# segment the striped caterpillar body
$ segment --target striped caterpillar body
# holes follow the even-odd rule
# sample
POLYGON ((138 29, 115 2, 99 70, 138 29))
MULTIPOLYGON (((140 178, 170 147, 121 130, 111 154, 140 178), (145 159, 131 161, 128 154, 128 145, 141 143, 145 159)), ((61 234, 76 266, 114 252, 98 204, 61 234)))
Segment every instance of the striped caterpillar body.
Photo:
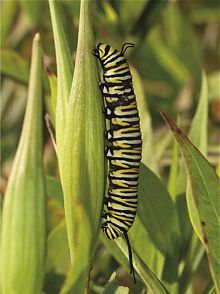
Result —
POLYGON ((135 277, 132 259, 132 252, 127 233, 134 221, 137 210, 138 200, 138 183, 139 169, 141 158, 141 147, 142 145, 139 118, 135 96, 132 83, 132 78, 129 67, 125 58, 124 53, 128 47, 133 47, 134 45, 129 43, 125 43, 120 51, 119 51, 104 43, 99 43, 97 47, 93 50, 93 54, 97 57, 101 64, 103 71, 103 82, 100 86, 104 100, 105 108, 105 116, 110 122, 110 128, 106 133, 106 137, 108 145, 106 148, 106 155, 109 161, 109 171, 108 176, 109 180, 108 193, 104 200, 107 210, 103 215, 105 221, 102 225, 102 230, 109 239, 114 239, 121 236, 125 237, 127 243, 130 263, 130 269, 135 281, 135 277))

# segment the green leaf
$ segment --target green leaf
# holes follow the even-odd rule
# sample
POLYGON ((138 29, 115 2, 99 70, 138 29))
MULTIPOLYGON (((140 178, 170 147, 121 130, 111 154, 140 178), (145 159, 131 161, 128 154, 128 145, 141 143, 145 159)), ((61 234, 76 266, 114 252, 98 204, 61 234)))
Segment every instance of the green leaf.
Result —
POLYGON ((164 12, 162 21, 163 31, 163 37, 165 38, 165 42, 168 46, 175 54, 184 66, 188 69, 190 73, 190 77, 194 78, 196 86, 200 84, 200 76, 202 60, 202 52, 201 47, 197 40, 197 37, 194 33, 187 19, 182 10, 179 2, 169 2, 164 12), (187 42, 191 44, 191 46, 184 46, 187 42))
POLYGON ((115 285, 111 285, 107 287, 106 287, 104 291, 100 292, 103 294, 128 294, 129 292, 129 288, 121 286, 115 285))
POLYGON ((84 293, 85 288, 88 284, 89 274, 90 269, 88 265, 91 262, 90 249, 92 237, 90 223, 88 216, 86 212, 81 204, 78 199, 75 199, 73 204, 75 208, 75 226, 74 230, 75 234, 75 247, 73 264, 69 270, 64 284, 61 290, 60 294, 84 293))
POLYGON ((22 120, 23 120, 26 103, 27 97, 27 89, 12 80, 7 78, 3 78, 1 86, 1 114, 0 112, 1 120, 1 149, 2 163, 1 167, 2 169, 2 174, 5 174, 5 167, 7 168, 8 163, 13 159, 19 139, 19 137, 22 125, 22 120))
POLYGON ((29 79, 29 64, 26 59, 14 51, 9 49, 1 48, 1 73, 20 82, 27 84, 29 79))
POLYGON ((47 271, 54 271, 57 273, 66 273, 68 269, 70 266, 70 258, 68 244, 68 243, 65 220, 62 220, 50 233, 48 237, 47 244, 47 271))
POLYGON ((215 101, 219 99, 219 91, 220 75, 220 71, 215 71, 208 75, 207 83, 208 81, 208 100, 211 101, 215 101))
MULTIPOLYGON (((208 114, 208 96, 207 81, 206 76, 204 71, 202 74, 202 82, 198 106, 194 117, 192 123, 189 133, 189 137, 192 141, 200 150, 203 154, 205 156, 207 152, 207 136, 208 114)), ((185 267, 183 273, 183 279, 182 283, 187 286, 187 272, 188 274, 188 279, 191 279, 192 272, 196 270, 196 266, 198 267, 202 257, 202 251, 201 244, 197 236, 193 235, 191 239, 189 250, 186 260, 185 267)), ((198 223, 193 227, 200 228, 200 221, 195 202, 193 197, 189 188, 186 189, 186 173, 182 165, 180 169, 180 174, 178 175, 179 181, 178 188, 179 192, 187 190, 186 193, 186 197, 189 214, 191 220, 194 224, 198 223)), ((182 232, 186 232, 192 229, 190 225, 186 223, 185 228, 182 232)))
POLYGON ((182 61, 169 47, 165 45, 160 36, 160 34, 158 30, 154 29, 150 33, 148 37, 148 42, 149 40, 150 44, 154 49, 154 53, 159 62, 163 68, 179 85, 183 85, 189 77, 190 76, 190 72, 182 61))
POLYGON ((188 135, 195 145, 195 146, 199 146, 199 149, 201 153, 205 156, 207 151, 207 136, 208 116, 208 91, 207 80, 205 72, 203 72, 202 75, 202 83, 200 95, 199 102, 196 112, 191 125, 190 131, 188 135))
MULTIPOLYGON (((155 293, 168 293, 164 292, 164 288, 161 283, 154 274, 148 267, 144 261, 143 263, 143 253, 140 257, 133 248, 133 259, 134 267, 143 282, 149 289, 153 289, 160 292, 152 292, 155 293)), ((121 265, 129 270, 130 268, 128 258, 127 250, 127 245, 122 237, 115 241, 107 239, 107 237, 103 234, 101 234, 101 239, 104 244, 107 248, 121 265)), ((159 267, 156 271, 161 272, 161 260, 161 256, 151 255, 151 258, 148 257, 148 261, 151 259, 151 266, 153 266, 156 268, 159 267), (153 260, 156 264, 153 265, 153 260), (159 261, 158 259, 159 256, 159 261)), ((142 245, 138 249, 143 251, 143 245, 147 253, 149 248, 151 251, 151 241, 146 243, 146 238, 143 238, 141 243, 139 239, 139 243, 142 245)), ((132 234, 129 232, 134 237, 129 240, 135 239, 134 238, 136 230, 134 229, 132 234)), ((137 215, 135 222, 137 222, 138 217, 137 215)), ((135 248, 136 248, 137 243, 136 241, 135 248)), ((140 224, 138 221, 138 226, 140 224)), ((149 256, 151 253, 149 251, 149 256)), ((134 243, 134 241, 131 242, 134 243)))
POLYGON ((164 262, 164 256, 158 250, 155 246, 146 228, 142 223, 139 216, 137 215, 135 219, 135 221, 132 227, 129 231, 129 237, 131 245, 133 249, 141 259, 144 263, 146 265, 159 277, 161 276, 164 262), (143 245, 144 247, 145 250, 143 250, 143 245))
MULTIPOLYGON (((144 283, 152 292, 153 293, 168 293, 164 286, 163 285, 151 270, 143 263, 138 255, 133 251, 133 264, 135 269, 140 277, 144 283)), ((125 238, 119 238, 114 242, 116 242, 118 246, 126 257, 128 258, 127 245, 125 240, 123 239, 125 238)))
POLYGON ((13 25, 16 12, 17 8, 17 4, 16 1, 5 1, 1 3, 1 19, 0 34, 1 38, 0 39, 1 45, 7 40, 8 34, 13 25))
POLYGON ((219 178, 220 178, 220 161, 216 169, 216 172, 219 178))
MULTIPOLYGON (((198 5, 196 8, 192 9, 189 15, 190 21, 194 23, 199 24, 209 22, 214 22, 219 20, 219 7, 218 2, 213 1, 211 6, 208 6, 208 4, 200 7, 198 5)), ((206 4, 206 2, 203 3, 206 4)))
MULTIPOLYGON (((186 197, 185 193, 176 196, 176 205, 178 213, 180 227, 181 237, 181 253, 184 253, 186 248, 189 248, 189 243, 190 237, 192 240, 192 227, 190 222, 189 213, 187 208, 186 197)), ((190 267, 194 260, 192 259, 189 265, 190 265, 190 267)), ((187 255, 189 253, 190 249, 188 249, 187 251, 187 255)), ((202 244, 199 241, 200 245, 202 244)), ((186 262, 185 265, 186 267, 186 262)))
POLYGON ((153 242, 158 249, 164 254, 170 252, 170 254, 175 246, 175 242, 179 239, 179 230, 177 214, 175 207, 172 201, 170 196, 165 187, 156 175, 149 170, 144 164, 141 164, 140 170, 139 185, 139 196, 138 215, 146 228, 153 242))
POLYGON ((149 30, 150 28, 157 20, 161 15, 161 13, 166 5, 167 4, 167 0, 163 0, 165 1, 153 1, 155 2, 150 1, 146 1, 145 7, 144 8, 140 14, 139 12, 139 16, 133 26, 131 33, 138 35, 140 39, 144 38, 146 34, 149 30))
POLYGON ((103 290, 103 292, 100 288, 99 293, 106 294, 126 294, 131 293, 128 291, 130 291, 128 287, 119 286, 121 285, 119 283, 116 278, 115 280, 116 275, 116 271, 115 273, 114 271, 110 278, 107 284, 103 290))
MULTIPOLYGON (((129 231, 129 237, 132 249, 139 255, 142 261, 146 265, 148 265, 151 270, 159 276, 160 276, 162 271, 162 267, 164 260, 162 254, 157 250, 152 242, 146 229, 141 222, 139 217, 136 215, 135 221, 132 227, 129 231), (144 244, 145 249, 143 252, 143 245, 144 244)), ((113 241, 108 239, 103 233, 100 234, 101 240, 105 246, 108 250, 118 262, 121 265, 129 271, 130 269, 129 261, 128 260, 120 249, 117 245, 117 243, 113 241)))
POLYGON ((38 1, 18 0, 19 5, 21 6, 20 8, 28 15, 31 22, 32 23, 39 26, 40 24, 43 20, 43 16, 45 16, 45 14, 44 14, 48 8, 47 3, 46 1, 38 1))
MULTIPOLYGON (((60 12, 61 6, 60 8, 59 3, 54 0, 49 1, 49 4, 54 38, 56 55, 57 69, 57 95, 56 112, 55 110, 56 116, 56 123, 55 127, 56 131, 56 136, 58 152, 58 158, 62 152, 59 148, 61 148, 61 142, 63 142, 64 131, 66 124, 68 103, 71 86, 72 76, 72 66, 71 57, 66 38, 64 30, 61 21, 60 12)), ((58 162, 61 164, 61 161, 58 162)))
POLYGON ((130 67, 133 78, 133 83, 135 91, 137 102, 140 118, 140 123, 142 135, 142 162, 147 166, 154 172, 159 175, 158 165, 156 161, 155 153, 153 150, 153 134, 152 130, 151 119, 147 106, 144 90, 142 84, 143 84, 140 77, 138 73, 135 69, 134 67, 130 67))
POLYGON ((178 147, 176 142, 174 140, 173 149, 173 153, 172 162, 169 175, 168 184, 168 190, 173 200, 175 200, 177 192, 177 188, 178 174, 178 147))
MULTIPOLYGON (((207 81, 206 76, 204 71, 202 74, 202 81, 200 93, 199 98, 199 103, 196 110, 191 126, 189 133, 189 137, 191 141, 195 144, 203 154, 205 157, 207 150, 207 141, 208 109, 208 96, 207 81)), ((185 171, 181 165, 180 170, 178 177, 179 181, 178 182, 178 194, 182 193, 186 191, 186 175, 185 171)), ((188 200, 190 198, 187 198, 187 202, 188 200)), ((191 203, 190 201, 189 206, 191 203)))
POLYGON ((118 263, 128 270, 130 269, 129 264, 129 262, 125 255, 124 255, 120 249, 114 241, 110 240, 101 232, 100 234, 100 238, 102 242, 107 249, 117 261, 118 263))
MULTIPOLYGON (((104 140, 103 133, 104 127, 102 113, 102 100, 98 84, 98 72, 95 58, 92 54, 92 50, 95 48, 90 18, 90 14, 92 2, 88 1, 82 1, 81 4, 78 42, 73 80, 71 88, 70 97, 60 102, 62 92, 59 92, 59 69, 61 65, 60 60, 57 65, 58 69, 58 91, 56 115, 56 131, 59 130, 56 138, 57 143, 59 167, 64 197, 64 205, 68 238, 72 267, 67 278, 67 284, 71 284, 70 288, 75 287, 79 282, 81 287, 86 286, 88 272, 100 229, 100 218, 103 204, 104 186, 104 140), (88 219, 92 238, 85 239, 81 230, 86 230, 86 221, 82 221, 80 227, 77 212, 78 206, 75 203, 80 203, 81 208, 88 219), (89 248, 89 259, 86 258, 83 270, 77 263, 77 251, 80 246, 89 248), (60 108, 59 103, 63 102, 62 109, 62 119, 60 119, 60 108), (78 277, 81 281, 71 280, 75 272, 75 279, 78 277), (63 108, 66 104, 66 110, 63 108)), ((57 17, 52 18, 53 23, 59 23, 57 17)), ((50 6, 55 4, 51 1, 50 6)), ((67 93, 67 83, 66 90, 64 97, 67 93)), ((64 289, 69 289, 67 285, 64 289)))
MULTIPOLYGON (((60 169, 63 185, 64 199, 67 222, 67 229, 70 244, 75 244, 73 240, 74 237, 72 228, 74 221, 74 208, 71 201, 76 198, 80 199, 89 216, 92 225, 93 237, 93 241, 97 239, 97 234, 100 228, 99 227, 104 191, 104 148, 102 106, 102 100, 98 86, 98 75, 95 57, 91 53, 94 46, 93 34, 90 21, 89 9, 88 6, 92 4, 87 1, 81 1, 81 7, 79 35, 74 75, 71 91, 68 109, 67 123, 64 140, 61 145, 63 152, 62 157, 65 164, 64 170, 60 169)), ((71 245, 70 250, 73 258, 74 251, 71 245)))
MULTIPOLYGON (((129 32, 139 19, 141 17, 145 10, 149 1, 150 0, 145 0, 143 1, 137 1, 139 2, 133 1, 121 1, 119 2, 120 10, 120 15, 119 19, 120 23, 120 27, 125 31, 125 35, 127 35, 130 33, 129 32)), ((137 31, 136 29, 135 32, 135 33, 139 33, 140 31, 140 26, 137 31)), ((143 16, 142 18, 142 25, 143 23, 143 16)), ((146 21, 146 18, 144 18, 144 21, 146 21)))
MULTIPOLYGON (((24 84, 28 84, 29 80, 29 63, 26 59, 16 52, 10 49, 2 48, 1 49, 1 58, 0 69, 2 74, 8 77, 24 84)), ((45 74, 42 70, 41 74, 42 74, 43 87, 47 92, 49 88, 49 87, 47 79, 45 74)))
POLYGON ((152 241, 155 245, 165 257, 163 272, 163 280, 167 282, 166 286, 172 293, 177 282, 178 263, 180 244, 179 222, 178 220, 176 208, 170 196, 162 182, 148 168, 142 164, 140 169, 139 186, 139 198, 138 215, 147 230, 152 241))
POLYGON ((56 199, 60 206, 63 207, 63 194, 61 185, 59 181, 54 177, 50 176, 46 176, 46 188, 47 194, 48 196, 53 198, 56 199))
POLYGON ((189 284, 201 261, 204 256, 204 254, 205 250, 200 241, 198 243, 198 238, 196 234, 194 233, 190 241, 189 248, 187 255, 185 259, 185 265, 182 273, 179 279, 179 288, 181 292, 182 293, 183 293, 187 292, 187 288, 189 284))
POLYGON ((168 183, 168 190, 171 196, 175 203, 177 193, 177 189, 178 175, 178 146, 175 140, 173 146, 173 150, 172 163, 170 169, 168 183))
POLYGON ((44 288, 43 288, 45 292, 43 292, 43 294, 56 293, 56 294, 60 293, 60 290, 64 282, 65 278, 65 276, 61 274, 59 274, 55 272, 49 272, 51 273, 47 273, 45 279, 44 284, 44 288))
POLYGON ((42 287, 44 275, 44 271, 46 239, 46 218, 45 214, 46 210, 45 191, 43 166, 42 133, 42 84, 41 80, 42 62, 42 55, 40 41, 40 35, 36 34, 33 42, 32 57, 28 95, 28 99, 22 132, 7 187, 3 209, 2 238, 2 289, 4 293, 39 293, 42 287))
POLYGON ((57 98, 57 78, 53 72, 52 73, 50 69, 47 69, 47 71, 50 87, 51 95, 45 95, 45 100, 46 108, 51 120, 54 127, 55 127, 56 112, 57 98))
POLYGON ((209 290, 208 294, 216 294, 216 291, 214 286, 209 290))
POLYGON ((101 4, 103 8, 107 22, 116 24, 118 20, 118 16, 116 12, 112 6, 108 1, 102 1, 101 4))
MULTIPOLYGON (((206 155, 207 149, 207 136, 208 114, 208 97, 207 82, 205 73, 203 71, 202 78, 201 90, 200 92, 199 103, 189 132, 189 136, 193 143, 202 151, 203 155, 206 155)), ((188 253, 185 259, 185 264, 183 272, 180 279, 180 286, 183 292, 185 291, 187 286, 191 279, 192 275, 196 270, 199 265, 203 255, 204 250, 200 241, 195 233, 191 237, 188 253)), ((193 223, 197 223, 196 227, 200 227, 200 222, 193 196, 191 194, 190 190, 186 188, 186 173, 184 169, 183 165, 180 165, 180 171, 178 177, 178 193, 184 192, 186 190, 186 197, 189 214, 191 219, 193 223)), ((191 227, 186 221, 185 224, 182 228, 182 235, 185 239, 187 241, 191 227)))
POLYGON ((155 152, 157 161, 159 161, 162 157, 167 147, 171 142, 172 137, 171 134, 168 134, 168 135, 163 131, 165 130, 161 130, 156 134, 154 136, 154 142, 153 140, 155 152))
POLYGON ((195 230, 203 244, 206 250, 212 276, 217 292, 220 291, 220 252, 219 248, 220 234, 220 227, 219 223, 220 217, 220 189, 219 180, 213 168, 205 158, 186 136, 168 116, 164 112, 162 114, 169 127, 176 139, 183 155, 187 171, 187 177, 190 193, 194 200, 194 209, 196 210, 199 220, 199 222, 191 218, 192 223, 195 230))

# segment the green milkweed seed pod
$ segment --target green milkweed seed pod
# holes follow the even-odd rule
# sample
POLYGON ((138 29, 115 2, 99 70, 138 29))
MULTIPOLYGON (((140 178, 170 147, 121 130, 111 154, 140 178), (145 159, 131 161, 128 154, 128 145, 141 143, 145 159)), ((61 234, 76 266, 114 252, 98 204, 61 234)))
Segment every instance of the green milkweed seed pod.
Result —
POLYGON ((40 41, 40 35, 36 34, 33 43, 28 99, 22 132, 8 183, 3 206, 2 231, 2 267, 1 271, 2 277, 2 294, 31 294, 40 293, 42 288, 44 273, 46 238, 45 190, 43 166, 42 137, 42 87, 41 83, 42 59, 42 55, 40 41))

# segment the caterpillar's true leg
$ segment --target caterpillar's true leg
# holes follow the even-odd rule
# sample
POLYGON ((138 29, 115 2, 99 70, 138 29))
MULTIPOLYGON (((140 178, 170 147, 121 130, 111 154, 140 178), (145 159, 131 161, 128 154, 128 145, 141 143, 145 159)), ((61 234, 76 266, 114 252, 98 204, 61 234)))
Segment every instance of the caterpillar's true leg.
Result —
POLYGON ((104 210, 101 217, 107 220, 107 212, 105 211, 104 210))
POLYGON ((106 131, 106 139, 110 141, 111 141, 111 140, 113 137, 113 133, 111 129, 110 129, 106 131))
POLYGON ((106 119, 111 119, 113 114, 111 109, 107 107, 105 107, 103 111, 104 115, 106 119))
POLYGON ((103 94, 108 92, 109 88, 107 84, 105 83, 99 82, 99 87, 101 91, 103 94), (105 89, 106 87, 106 91, 105 89))
POLYGON ((105 155, 107 159, 111 159, 113 155, 112 150, 109 146, 106 146, 105 149, 105 155))
POLYGON ((107 205, 109 201, 109 197, 105 196, 104 199, 104 204, 107 205))

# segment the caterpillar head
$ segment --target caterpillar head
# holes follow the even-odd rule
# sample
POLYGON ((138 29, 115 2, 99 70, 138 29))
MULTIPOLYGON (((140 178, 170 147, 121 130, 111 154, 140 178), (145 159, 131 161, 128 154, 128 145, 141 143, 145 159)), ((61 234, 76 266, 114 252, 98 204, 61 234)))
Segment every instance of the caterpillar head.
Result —
POLYGON ((104 43, 99 43, 96 48, 92 50, 93 55, 99 59, 101 61, 106 57, 115 51, 117 51, 110 46, 104 43))

